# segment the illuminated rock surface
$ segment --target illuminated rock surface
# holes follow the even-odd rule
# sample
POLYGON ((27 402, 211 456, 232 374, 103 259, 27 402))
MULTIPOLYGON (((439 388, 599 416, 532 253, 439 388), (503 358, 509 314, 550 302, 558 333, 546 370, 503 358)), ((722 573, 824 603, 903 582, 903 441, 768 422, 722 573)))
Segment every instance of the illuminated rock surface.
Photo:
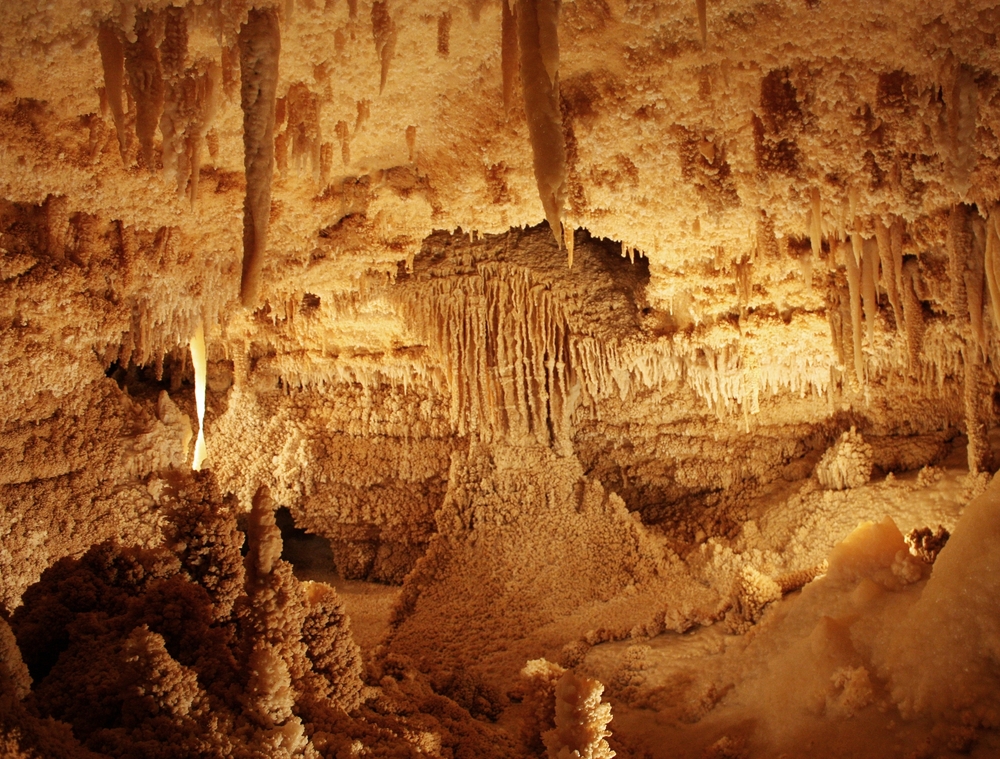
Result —
POLYGON ((925 757, 1000 754, 1000 591, 997 587, 997 371, 1000 349, 1000 12, 990 2, 626 2, 622 0, 174 0, 8 0, 0 8, 0 750, 10 756, 609 757, 925 757))

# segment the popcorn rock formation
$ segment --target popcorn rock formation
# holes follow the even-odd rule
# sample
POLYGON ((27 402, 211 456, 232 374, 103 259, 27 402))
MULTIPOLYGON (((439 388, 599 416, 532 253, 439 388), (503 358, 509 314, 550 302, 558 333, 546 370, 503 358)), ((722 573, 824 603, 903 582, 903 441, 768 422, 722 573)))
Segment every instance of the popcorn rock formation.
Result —
POLYGON ((820 484, 827 489, 840 490, 861 486, 868 482, 871 476, 873 461, 872 449, 852 427, 851 430, 844 432, 835 445, 828 449, 817 465, 815 474, 820 484))
POLYGON ((994 756, 1000 752, 994 555, 1000 341, 1000 11, 984 0, 955 4, 891 0, 874 6, 813 0, 768 3, 595 0, 61 0, 0 3, 0 714, 0 753, 21 756, 593 757, 994 756))

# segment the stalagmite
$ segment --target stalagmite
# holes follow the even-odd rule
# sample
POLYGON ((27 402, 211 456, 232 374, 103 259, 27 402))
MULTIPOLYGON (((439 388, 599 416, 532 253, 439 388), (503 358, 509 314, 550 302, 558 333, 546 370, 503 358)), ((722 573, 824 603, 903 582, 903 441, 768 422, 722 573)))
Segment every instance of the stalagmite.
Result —
POLYGON ((124 47, 112 23, 106 22, 100 26, 98 33, 98 46, 101 55, 105 86, 105 94, 115 127, 121 155, 124 162, 129 163, 126 154, 126 138, 125 115, 123 98, 124 92, 124 47))
POLYGON ((897 331, 902 331, 903 320, 902 307, 900 302, 898 282, 900 274, 897 274, 897 269, 893 253, 890 230, 881 219, 875 219, 875 226, 876 238, 881 268, 880 282, 888 297, 893 314, 897 331))
POLYGON ((561 218, 567 194, 566 177, 566 148, 559 101, 559 81, 558 77, 559 55, 558 30, 559 8, 558 0, 519 0, 517 8, 517 23, 520 54, 520 71, 533 155, 534 173, 547 220, 558 245, 562 246, 561 218))
POLYGON ((859 263, 861 242, 859 235, 855 234, 852 238, 852 244, 840 243, 840 254, 845 262, 849 288, 850 308, 855 376, 859 386, 864 386, 865 382, 864 373, 864 362, 862 348, 862 312, 861 289, 861 276, 859 263))
POLYGON ((555 688, 555 728, 543 734, 542 738, 547 750, 547 759, 612 759, 616 755, 605 739, 612 734, 607 728, 612 719, 612 709, 610 704, 602 703, 603 684, 592 678, 576 674, 571 670, 565 672, 557 682, 555 688))
POLYGON ((280 46, 280 32, 277 13, 272 9, 252 9, 239 34, 241 73, 241 103, 243 114, 244 161, 246 180, 246 192, 244 204, 243 257, 240 297, 244 306, 250 308, 256 306, 259 290, 268 230, 271 204, 271 185, 274 167, 274 138, 275 106, 280 46))
POLYGON ((204 421, 206 401, 207 366, 207 355, 204 330, 204 325, 200 322, 190 340, 190 353, 195 376, 195 396, 198 421, 198 431, 192 465, 192 469, 196 471, 200 470, 206 456, 206 446, 204 432, 204 421))
POLYGON ((728 759, 1000 757, 1000 480, 985 494, 1000 417, 1000 68, 996 2, 789 3, 712 0, 714 44, 708 47, 707 0, 0 0, 0 756, 77 757, 608 759, 728 759))
POLYGON ((518 55, 518 36, 517 21, 515 13, 516 7, 511 7, 512 0, 502 0, 501 44, 502 93, 505 112, 509 114, 513 104, 519 68, 518 55))

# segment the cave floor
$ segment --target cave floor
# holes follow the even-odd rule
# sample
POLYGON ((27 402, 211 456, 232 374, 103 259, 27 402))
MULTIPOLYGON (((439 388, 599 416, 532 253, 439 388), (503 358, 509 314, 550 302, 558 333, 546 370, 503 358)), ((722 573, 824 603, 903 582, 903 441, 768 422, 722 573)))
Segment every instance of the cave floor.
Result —
MULTIPOLYGON (((613 705, 612 745, 622 755, 669 759, 716 757, 846 757, 997 756, 999 742, 994 733, 983 733, 970 743, 956 726, 904 720, 869 655, 873 644, 855 622, 866 614, 879 614, 881 598, 868 607, 858 601, 857 588, 844 589, 820 576, 817 581, 769 605, 756 625, 745 634, 730 634, 724 621, 685 633, 667 632, 651 638, 601 643, 590 649, 578 670, 607 684, 606 699, 613 705), (798 651, 786 668, 777 653, 798 651), (859 672, 860 688, 847 681, 859 672)), ((773 573, 818 563, 857 526, 891 517, 904 535, 918 527, 953 529, 976 486, 965 465, 963 445, 955 445, 953 452, 937 466, 893 476, 882 476, 859 488, 837 492, 818 490, 810 480, 778 485, 751 508, 754 517, 732 543, 710 539, 686 557, 694 573, 709 577, 725 563, 750 560, 773 573)), ((895 593, 884 603, 909 604, 921 594, 924 580, 895 593)))
POLYGON ((308 534, 300 530, 294 530, 283 533, 283 557, 293 565, 295 575, 298 580, 325 583, 335 588, 350 619, 352 635, 356 643, 366 654, 383 641, 389 631, 389 623, 392 610, 401 592, 401 587, 365 581, 344 579, 336 572, 329 542, 321 537, 308 534))

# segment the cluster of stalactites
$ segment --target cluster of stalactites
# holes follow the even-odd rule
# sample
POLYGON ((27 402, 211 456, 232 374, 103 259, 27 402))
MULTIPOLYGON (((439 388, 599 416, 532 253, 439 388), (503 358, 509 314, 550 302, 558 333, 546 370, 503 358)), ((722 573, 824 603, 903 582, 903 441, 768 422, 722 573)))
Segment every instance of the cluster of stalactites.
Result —
POLYGON ((575 365, 578 353, 562 310, 551 290, 535 282, 527 269, 492 263, 481 265, 473 276, 441 278, 404 300, 402 306, 414 327, 426 336, 438 354, 443 365, 451 398, 451 417, 458 435, 472 434, 482 439, 532 440, 557 447, 568 445, 571 418, 578 392, 575 365))
POLYGON ((136 13, 131 29, 110 20, 102 24, 97 35, 104 76, 104 100, 115 125, 122 158, 127 167, 135 162, 150 171, 158 171, 161 164, 166 178, 175 183, 179 194, 187 195, 193 204, 197 197, 202 151, 218 110, 222 86, 222 68, 219 61, 203 58, 189 61, 188 38, 189 9, 185 7, 169 7, 163 11, 141 10, 136 13), (155 138, 157 127, 162 135, 161 150, 157 151, 155 138))
MULTIPOLYGON (((995 305, 987 306, 987 292, 992 305, 1000 301, 1000 291, 990 279, 990 262, 996 258, 996 214, 989 212, 985 218, 973 212, 971 207, 959 204, 953 207, 949 215, 946 239, 948 259, 947 293, 931 292, 933 285, 924 278, 918 256, 903 253, 907 224, 898 216, 871 219, 868 224, 856 216, 850 230, 838 230, 828 239, 831 269, 842 270, 846 280, 846 292, 834 292, 828 310, 834 348, 855 390, 861 390, 879 367, 877 337, 881 296, 888 302, 891 322, 902 339, 904 370, 915 376, 920 376, 923 364, 934 363, 937 357, 927 354, 924 343, 927 326, 923 302, 933 296, 950 317, 965 346, 982 360, 988 356, 987 311, 995 323, 1000 323, 1000 312, 995 305)), ((811 227, 813 253, 821 250, 823 235, 819 194, 814 190, 811 227)))
MULTIPOLYGON (((188 24, 202 11, 192 6, 171 6, 161 11, 150 9, 138 10, 123 23, 107 19, 99 28, 98 41, 104 75, 104 101, 114 121, 124 165, 138 165, 153 173, 162 170, 164 177, 194 204, 197 199, 202 153, 218 110, 224 84, 234 83, 233 66, 237 53, 240 67, 240 96, 244 119, 244 156, 247 185, 244 207, 244 245, 241 299, 246 307, 256 305, 269 224, 271 184, 274 165, 274 130, 280 32, 277 10, 267 7, 250 9, 232 47, 220 47, 220 61, 202 57, 190 61, 188 24), (158 150, 155 139, 158 128, 162 139, 158 150)), ((292 146, 296 155, 306 149, 301 138, 292 146)))
MULTIPOLYGON (((847 294, 834 292, 828 309, 831 331, 838 358, 854 391, 860 391, 876 376, 895 370, 926 382, 929 374, 940 384, 945 376, 963 376, 970 471, 983 471, 988 464, 984 383, 990 362, 990 337, 987 324, 1000 325, 1000 239, 996 208, 977 211, 971 206, 956 203, 948 214, 946 235, 947 275, 932 281, 923 274, 919 257, 903 253, 907 227, 901 218, 874 218, 868 226, 856 216, 851 231, 839 231, 830 242, 831 265, 845 270, 847 294), (885 296, 895 329, 904 348, 900 356, 902 365, 888 366, 876 338, 881 296, 885 296), (924 301, 933 300, 948 317, 941 326, 953 340, 928 342, 932 324, 926 320, 924 301), (958 339, 959 350, 954 349, 954 338, 958 339)), ((813 251, 821 246, 822 227, 819 194, 813 191, 812 225, 813 251)))

